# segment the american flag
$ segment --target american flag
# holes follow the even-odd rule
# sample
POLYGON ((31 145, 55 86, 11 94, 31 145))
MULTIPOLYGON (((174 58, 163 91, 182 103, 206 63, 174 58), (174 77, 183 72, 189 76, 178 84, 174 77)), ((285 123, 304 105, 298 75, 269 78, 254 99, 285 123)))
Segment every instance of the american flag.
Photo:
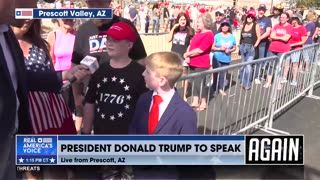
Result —
POLYGON ((16 19, 20 19, 33 18, 33 9, 27 8, 20 8, 15 10, 15 15, 16 19))
MULTIPOLYGON (((72 119, 72 115, 66 104, 65 104, 62 96, 60 93, 56 93, 55 89, 57 88, 57 81, 59 84, 59 80, 52 77, 56 77, 56 73, 51 73, 55 71, 50 68, 50 61, 43 49, 42 49, 34 45, 29 49, 29 56, 25 59, 25 63, 27 72, 30 79, 28 82, 29 87, 33 87, 34 90, 29 90, 29 95, 28 95, 30 110, 31 123, 35 134, 43 133, 50 129, 60 129, 63 125, 66 119, 72 119), (54 79, 44 87, 41 81, 37 81, 32 78, 38 76, 44 79, 54 79)), ((51 140, 43 138, 43 142, 51 140)))

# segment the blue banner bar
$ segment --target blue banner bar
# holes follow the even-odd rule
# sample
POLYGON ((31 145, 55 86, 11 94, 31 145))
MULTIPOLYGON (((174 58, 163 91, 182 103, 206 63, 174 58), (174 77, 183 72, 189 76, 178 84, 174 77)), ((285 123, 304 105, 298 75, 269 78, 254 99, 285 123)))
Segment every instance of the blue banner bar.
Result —
POLYGON ((101 9, 92 8, 88 9, 33 9, 33 18, 36 19, 112 19, 113 15, 113 12, 111 8, 103 8, 101 9))

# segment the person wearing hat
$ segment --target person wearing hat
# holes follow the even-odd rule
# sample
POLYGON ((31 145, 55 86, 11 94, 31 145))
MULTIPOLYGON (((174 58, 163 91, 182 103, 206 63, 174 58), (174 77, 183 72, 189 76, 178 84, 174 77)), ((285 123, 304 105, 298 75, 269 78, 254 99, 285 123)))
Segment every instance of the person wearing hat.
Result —
POLYGON ((220 26, 222 22, 226 22, 227 21, 226 17, 224 13, 221 9, 218 9, 215 13, 215 17, 216 21, 213 23, 212 32, 215 34, 219 33, 220 26))
POLYGON ((279 24, 280 20, 280 15, 282 14, 284 7, 283 8, 282 4, 277 4, 277 5, 273 7, 273 12, 271 16, 269 16, 271 20, 272 24, 272 28, 273 27, 277 24, 279 24))
MULTIPOLYGON (((265 16, 266 10, 267 10, 265 5, 264 4, 260 4, 258 9, 257 24, 259 25, 260 29, 260 40, 257 51, 258 51, 258 56, 259 60, 261 58, 267 57, 267 48, 269 41, 268 39, 270 35, 272 29, 272 25, 271 20, 269 17, 265 16)), ((254 76, 256 85, 257 84, 261 84, 261 82, 260 78, 262 78, 262 74, 261 73, 263 64, 257 64, 257 67, 254 76)))
MULTIPOLYGON (((212 50, 214 51, 213 56, 213 60, 212 64, 213 68, 217 68, 226 66, 230 65, 231 61, 231 53, 235 51, 236 49, 236 39, 234 35, 232 34, 232 30, 231 25, 227 22, 222 22, 219 31, 214 37, 214 42, 212 46, 212 50)), ((212 86, 214 91, 220 90, 219 91, 219 93, 223 96, 227 95, 225 92, 225 85, 229 83, 225 83, 226 79, 226 71, 222 71, 224 72, 219 72, 219 74, 214 74, 214 82, 212 86)))
MULTIPOLYGON (((76 33, 73 51, 71 60, 73 65, 78 65, 83 58, 88 55, 93 56, 97 58, 100 64, 107 62, 109 62, 110 58, 107 53, 106 43, 107 39, 107 35, 99 34, 107 30, 115 23, 122 21, 129 23, 133 28, 136 35, 136 40, 129 52, 129 57, 134 61, 138 61, 144 59, 146 56, 146 52, 142 41, 136 29, 129 20, 120 17, 113 14, 112 19, 91 19, 81 25, 76 33)), ((75 107, 75 117, 76 121, 80 121, 79 124, 81 124, 83 113, 83 102, 86 86, 87 83, 79 83, 77 84, 73 83, 72 88, 74 97, 75 107)), ((86 0, 88 8, 107 8, 111 7, 111 0, 86 0)))
MULTIPOLYGON (((260 40, 260 28, 258 24, 256 22, 256 14, 255 10, 249 10, 246 15, 246 18, 241 31, 240 35, 240 49, 239 47, 242 62, 252 62, 255 57, 255 48, 258 47, 260 40)), ((241 85, 245 90, 249 90, 251 88, 252 76, 252 72, 253 70, 251 65, 250 64, 241 68, 240 75, 240 83, 241 85)))
MULTIPOLYGON (((108 30, 101 33, 101 35, 107 35, 106 49, 110 59, 109 63, 102 64, 96 72, 92 76, 89 82, 88 89, 85 99, 85 101, 82 134, 90 134, 93 129, 94 134, 128 134, 128 131, 138 98, 141 94, 147 91, 142 74, 145 69, 144 67, 129 57, 129 53, 133 46, 137 40, 137 36, 135 31, 132 26, 125 22, 116 22, 108 30)), ((111 178, 120 179, 122 175, 127 173, 122 166, 116 167, 108 166, 103 172, 102 177, 110 179, 111 178), (118 173, 113 174, 114 171, 118 171, 118 173)))

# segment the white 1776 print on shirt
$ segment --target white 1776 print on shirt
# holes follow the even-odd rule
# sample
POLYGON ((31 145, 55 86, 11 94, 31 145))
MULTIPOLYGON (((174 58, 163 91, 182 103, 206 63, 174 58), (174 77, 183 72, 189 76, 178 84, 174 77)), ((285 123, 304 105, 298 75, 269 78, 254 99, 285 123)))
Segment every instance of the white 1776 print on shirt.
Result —
POLYGON ((128 94, 122 95, 106 93, 99 92, 99 99, 95 102, 97 106, 96 112, 101 114, 100 115, 101 119, 104 119, 109 118, 102 112, 100 113, 99 101, 101 103, 105 103, 123 105, 123 110, 125 111, 120 111, 117 113, 110 115, 109 119, 113 121, 117 119, 118 118, 122 119, 125 115, 126 111, 130 109, 131 103, 130 105, 130 101, 133 97, 129 94, 130 86, 127 85, 124 78, 119 78, 115 76, 113 76, 110 80, 106 77, 103 78, 102 81, 97 83, 96 85, 97 89, 101 88, 102 86, 107 84, 108 82, 115 83, 114 85, 124 89, 124 91, 128 91, 128 94))
POLYGON ((106 44, 107 38, 106 40, 107 35, 93 35, 95 36, 90 36, 89 39, 89 49, 90 53, 102 52, 106 52, 106 44))

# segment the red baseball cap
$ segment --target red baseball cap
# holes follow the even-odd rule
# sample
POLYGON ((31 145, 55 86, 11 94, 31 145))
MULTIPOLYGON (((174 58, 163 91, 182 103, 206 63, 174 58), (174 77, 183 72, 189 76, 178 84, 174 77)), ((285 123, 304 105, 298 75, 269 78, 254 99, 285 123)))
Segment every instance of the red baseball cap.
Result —
POLYGON ((115 23, 106 31, 101 34, 105 34, 116 40, 127 40, 131 42, 135 42, 136 40, 136 34, 132 27, 127 23, 125 22, 119 22, 115 23))
POLYGON ((247 16, 251 16, 255 18, 256 18, 256 12, 254 10, 250 10, 247 12, 247 16))

